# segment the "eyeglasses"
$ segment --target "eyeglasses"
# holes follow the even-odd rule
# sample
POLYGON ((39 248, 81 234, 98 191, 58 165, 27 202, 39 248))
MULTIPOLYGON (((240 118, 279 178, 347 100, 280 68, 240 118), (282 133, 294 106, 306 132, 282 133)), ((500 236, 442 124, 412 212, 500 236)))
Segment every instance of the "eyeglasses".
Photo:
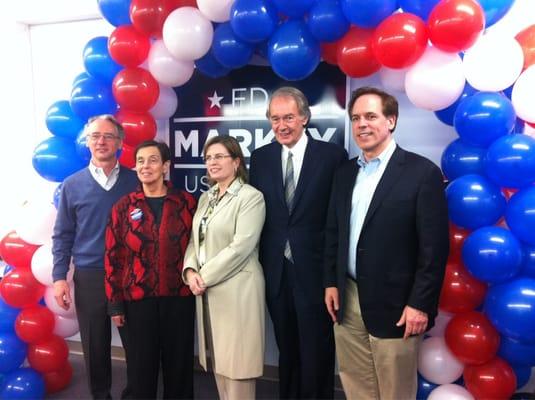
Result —
POLYGON ((120 137, 113 134, 109 133, 100 134, 102 133, 92 133, 88 135, 89 140, 96 142, 100 140, 102 138, 106 141, 110 141, 118 139, 120 137))
POLYGON ((287 114, 289 115, 284 115, 282 118, 278 116, 273 116, 269 117, 270 122, 275 125, 280 123, 282 119, 282 121, 287 124, 291 124, 295 122, 297 118, 296 116, 292 114, 287 114))
POLYGON ((220 161, 228 157, 232 157, 231 155, 218 153, 212 156, 213 155, 209 155, 205 157, 204 158, 204 162, 207 163, 211 161, 220 161))

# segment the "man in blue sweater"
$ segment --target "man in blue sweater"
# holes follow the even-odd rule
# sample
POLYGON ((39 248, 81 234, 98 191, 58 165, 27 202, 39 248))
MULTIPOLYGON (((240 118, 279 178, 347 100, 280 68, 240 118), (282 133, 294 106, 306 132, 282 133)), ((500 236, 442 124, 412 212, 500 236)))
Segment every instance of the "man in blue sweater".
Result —
MULTIPOLYGON (((138 184, 136 173, 119 165, 117 158, 117 152, 122 146, 125 131, 112 115, 101 115, 90 119, 84 129, 92 158, 88 167, 68 177, 63 184, 53 236, 53 274, 55 298, 59 306, 67 310, 73 306, 71 294, 66 278, 72 256, 75 267, 74 280, 75 293, 74 299, 79 325, 89 387, 93 399, 111 399, 111 325, 107 310, 107 304, 104 286, 104 274, 105 228, 113 204, 124 195, 135 190, 138 184)), ((118 330, 126 351, 126 325, 118 330)), ((127 387, 123 392, 122 398, 128 395, 128 381, 127 387)))

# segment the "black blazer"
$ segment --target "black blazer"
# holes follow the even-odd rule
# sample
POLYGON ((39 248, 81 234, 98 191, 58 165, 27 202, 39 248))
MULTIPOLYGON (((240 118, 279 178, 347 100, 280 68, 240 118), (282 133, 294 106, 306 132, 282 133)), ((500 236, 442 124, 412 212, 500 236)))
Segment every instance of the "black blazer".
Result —
MULTIPOLYGON (((441 170, 430 161, 425 158, 397 147, 392 156, 376 189, 365 219, 357 247, 357 282, 363 319, 369 333, 379 338, 391 338, 402 337, 405 327, 395 327, 406 304, 427 313, 429 317, 428 329, 433 326, 438 306, 438 300, 443 280, 449 247, 447 207, 441 170)), ((325 287, 335 287, 339 289, 340 307, 337 320, 342 324, 343 318, 348 259, 350 217, 352 194, 359 168, 355 158, 342 166, 335 175, 330 202, 326 234, 326 247, 324 260, 325 272, 324 281, 325 287)))
POLYGON ((309 137, 295 193, 293 210, 290 214, 285 201, 281 155, 282 147, 277 141, 253 151, 250 161, 250 183, 263 193, 266 205, 266 217, 260 242, 259 255, 266 281, 266 295, 270 298, 276 297, 279 292, 283 268, 284 247, 287 237, 289 239, 295 266, 297 280, 301 290, 295 292, 307 296, 307 301, 315 303, 323 302, 323 256, 326 218, 332 179, 335 171, 340 164, 347 160, 347 152, 341 147, 331 143, 318 141, 309 137))

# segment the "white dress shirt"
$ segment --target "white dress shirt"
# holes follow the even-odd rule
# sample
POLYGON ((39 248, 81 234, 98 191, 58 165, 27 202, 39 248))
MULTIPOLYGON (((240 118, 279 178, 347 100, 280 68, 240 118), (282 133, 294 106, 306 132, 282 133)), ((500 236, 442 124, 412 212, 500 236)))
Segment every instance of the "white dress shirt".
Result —
POLYGON ((363 224, 376 188, 385 170, 396 147, 396 142, 392 139, 388 145, 379 156, 366 162, 362 155, 358 157, 357 162, 360 166, 352 195, 350 223, 348 265, 347 270, 349 275, 355 280, 357 275, 356 256, 356 251, 363 224))
POLYGON ((291 148, 284 145, 282 147, 281 162, 282 160, 282 166, 283 186, 286 173, 286 165, 288 157, 288 154, 291 150, 293 163, 294 171, 294 178, 295 186, 297 187, 299 178, 303 163, 306 147, 307 147, 308 139, 307 135, 303 132, 302 136, 295 145, 291 148))
POLYGON ((93 177, 97 182, 104 190, 109 191, 114 185, 117 181, 119 173, 120 167, 118 161, 108 176, 104 173, 103 169, 94 165, 91 160, 88 167, 90 172, 93 177))

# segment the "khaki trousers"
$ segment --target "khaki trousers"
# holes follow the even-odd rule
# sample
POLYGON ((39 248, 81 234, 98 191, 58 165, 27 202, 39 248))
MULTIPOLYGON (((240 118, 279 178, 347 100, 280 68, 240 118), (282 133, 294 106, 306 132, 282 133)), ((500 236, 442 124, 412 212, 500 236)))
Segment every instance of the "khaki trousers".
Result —
POLYGON ((335 324, 334 330, 340 379, 347 399, 354 400, 375 399, 388 400, 415 399, 417 391, 417 363, 420 338, 416 336, 405 339, 384 339, 375 337, 369 334, 362 319, 356 283, 348 278, 346 288, 346 306, 342 324, 335 324))

